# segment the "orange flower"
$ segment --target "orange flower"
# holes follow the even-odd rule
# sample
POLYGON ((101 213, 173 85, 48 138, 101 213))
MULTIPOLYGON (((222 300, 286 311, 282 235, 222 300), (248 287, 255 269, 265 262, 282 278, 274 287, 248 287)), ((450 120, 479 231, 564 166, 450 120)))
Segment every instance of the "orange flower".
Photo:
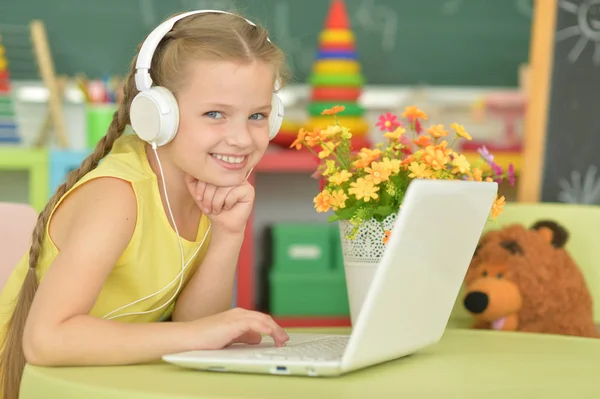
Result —
POLYGON ((308 146, 313 147, 317 145, 321 140, 322 142, 322 138, 320 134, 320 129, 314 129, 313 131, 309 132, 306 133, 305 140, 308 146))
POLYGON ((371 160, 367 158, 362 158, 357 160, 356 160, 353 165, 358 169, 363 169, 369 166, 371 162, 371 160))
POLYGON ((439 138, 447 136, 449 133, 446 129, 445 131, 443 124, 439 124, 433 126, 429 129, 427 131, 431 136, 435 138, 439 138))
POLYGON ((373 161, 377 160, 381 157, 382 151, 377 149, 362 148, 358 154, 359 159, 353 164, 360 169, 364 168, 370 165, 373 161))
POLYGON ((473 178, 476 182, 477 181, 481 182, 482 180, 482 170, 479 168, 473 168, 472 172, 473 178))
POLYGON ((332 202, 332 197, 329 191, 325 190, 321 192, 314 198, 313 203, 314 201, 315 207, 315 208, 317 212, 327 212, 331 208, 332 202))
POLYGON ((422 135, 415 140, 414 139, 414 143, 418 146, 422 148, 427 146, 432 145, 431 138, 430 136, 422 135))
POLYGON ((444 154, 445 156, 449 156, 452 152, 452 149, 450 148, 445 148, 448 146, 448 142, 445 140, 444 139, 441 143, 436 146, 436 150, 437 149, 441 150, 444 154))
POLYGON ((425 149, 425 153, 423 156, 423 160, 428 164, 435 170, 439 170, 443 169, 449 160, 449 156, 444 152, 452 150, 445 150, 439 146, 430 146, 425 149))
POLYGON ((345 106, 336 105, 330 109, 326 109, 321 112, 321 115, 336 115, 336 114, 344 111, 345 110, 345 106))
POLYGON ((404 108, 406 109, 402 115, 402 117, 409 119, 411 122, 419 118, 427 121, 428 117, 426 113, 415 106, 408 106, 404 108))
POLYGON ((381 150, 377 149, 362 148, 359 154, 360 158, 370 158, 371 160, 375 160, 379 158, 381 156, 382 152, 381 150))
POLYGON ((401 165, 405 166, 410 164, 416 160, 414 153, 413 155, 408 156, 404 159, 401 161, 401 165))
POLYGON ((383 243, 386 244, 390 241, 389 240, 391 235, 391 231, 390 230, 387 230, 384 232, 383 243))
POLYGON ((389 177, 392 171, 388 168, 386 166, 383 162, 372 162, 370 167, 365 167, 365 171, 369 174, 365 176, 365 180, 369 180, 376 184, 380 184, 381 182, 389 180, 389 177))
POLYGON ((500 197, 499 199, 497 195, 496 196, 495 200, 492 206, 491 215, 493 219, 496 219, 498 215, 502 213, 505 202, 505 198, 504 196, 500 197))
POLYGON ((302 143, 305 137, 307 132, 302 128, 301 128, 298 133, 296 140, 291 144, 289 148, 295 147, 298 151, 299 150, 302 148, 302 143))

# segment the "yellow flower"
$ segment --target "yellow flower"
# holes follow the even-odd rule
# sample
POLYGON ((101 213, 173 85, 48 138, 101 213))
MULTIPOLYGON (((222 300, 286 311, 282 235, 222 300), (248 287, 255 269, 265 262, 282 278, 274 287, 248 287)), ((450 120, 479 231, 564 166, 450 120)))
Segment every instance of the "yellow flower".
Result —
POLYGON ((336 134, 340 133, 342 129, 340 126, 336 125, 329 125, 326 130, 321 130, 321 135, 322 139, 329 139, 335 137, 336 134))
POLYGON ((473 178, 473 180, 481 182, 482 180, 482 170, 479 168, 473 168, 472 172, 473 178))
POLYGON ((445 131, 443 124, 439 124, 433 126, 426 131, 434 138, 439 138, 447 136, 449 133, 446 129, 445 131))
POLYGON ((349 172, 346 170, 341 170, 333 175, 329 178, 329 182, 330 182, 338 186, 349 180, 349 179, 352 175, 353 174, 349 172))
POLYGON ((412 162, 408 168, 411 173, 409 175, 410 178, 430 178, 432 174, 431 170, 427 168, 427 165, 422 163, 420 164, 416 162, 412 162))
POLYGON ((365 171, 369 174, 364 178, 371 181, 375 184, 380 184, 381 182, 389 180, 389 177, 391 173, 391 169, 386 167, 383 162, 372 162, 370 167, 365 168, 365 171))
POLYGON ((422 120, 427 120, 428 118, 427 114, 415 106, 408 106, 404 108, 406 109, 402 115, 403 118, 406 118, 412 121, 417 118, 424 119, 422 120))
POLYGON ((330 142, 328 143, 321 143, 322 151, 319 152, 318 157, 321 159, 328 157, 335 148, 335 144, 330 142))
POLYGON ((330 159, 331 160, 326 160, 325 167, 326 165, 325 170, 322 174, 323 176, 332 175, 335 173, 336 173, 337 169, 335 161, 330 159))
POLYGON ((377 192, 379 189, 379 187, 374 185, 373 181, 366 180, 363 178, 358 178, 356 182, 352 182, 350 185, 349 193, 354 195, 359 200, 363 200, 368 203, 371 199, 375 199, 379 198, 377 192))
POLYGON ((331 207, 331 202, 332 198, 330 192, 327 190, 323 190, 325 191, 320 192, 314 199, 313 201, 315 205, 315 208, 317 212, 328 212, 331 207))
POLYGON ((342 189, 338 190, 331 193, 331 198, 330 203, 334 210, 341 209, 345 208, 346 207, 346 203, 345 203, 348 198, 348 197, 342 189))
POLYGON ((452 123, 454 124, 451 124, 451 128, 455 131, 457 136, 464 138, 468 140, 472 140, 472 138, 469 134, 465 129, 464 126, 456 123, 452 123))
POLYGON ((400 169, 401 161, 398 159, 394 159, 390 160, 388 157, 384 157, 382 161, 380 162, 382 163, 384 168, 390 171, 391 173, 396 174, 398 173, 400 169))
POLYGON ((470 165, 468 161, 464 155, 460 153, 460 155, 454 157, 452 161, 452 165, 454 166, 452 173, 457 173, 457 172, 462 174, 469 173, 470 171, 470 165))
POLYGON ((500 197, 499 199, 497 195, 496 196, 495 200, 492 206, 491 215, 494 220, 502 213, 505 202, 505 198, 504 196, 500 197))
POLYGON ((384 137, 394 140, 398 140, 406 131, 407 130, 402 127, 398 127, 392 132, 386 132, 384 135, 384 137))
POLYGON ((341 131, 341 137, 344 139, 348 140, 352 138, 352 135, 349 129, 345 127, 342 126, 341 131))

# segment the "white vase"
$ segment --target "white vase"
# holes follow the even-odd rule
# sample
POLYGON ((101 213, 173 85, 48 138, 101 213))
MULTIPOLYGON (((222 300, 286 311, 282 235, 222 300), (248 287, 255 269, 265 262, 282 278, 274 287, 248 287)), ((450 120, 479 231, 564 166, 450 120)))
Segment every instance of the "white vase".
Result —
POLYGON ((353 238, 348 238, 354 227, 348 220, 339 221, 340 234, 350 311, 352 326, 356 322, 372 280, 385 248, 383 240, 386 230, 391 231, 397 215, 394 213, 385 218, 382 223, 372 219, 366 221, 361 224, 353 238))

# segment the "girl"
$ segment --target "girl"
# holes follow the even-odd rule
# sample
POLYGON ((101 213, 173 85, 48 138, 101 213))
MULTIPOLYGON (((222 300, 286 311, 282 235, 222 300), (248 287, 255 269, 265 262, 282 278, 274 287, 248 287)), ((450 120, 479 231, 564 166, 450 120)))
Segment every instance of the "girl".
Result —
POLYGON ((168 353, 191 350, 218 349, 235 342, 254 344, 261 342, 261 334, 271 335, 277 345, 283 345, 289 336, 265 313, 230 308, 235 270, 247 218, 253 205, 254 189, 245 179, 268 147, 274 82, 285 82, 288 75, 283 52, 268 40, 267 32, 236 15, 212 12, 193 14, 179 20, 162 39, 149 36, 147 42, 155 41, 156 48, 147 59, 153 86, 162 86, 175 95, 171 101, 165 89, 158 108, 175 107, 173 137, 151 145, 139 138, 147 139, 153 126, 158 126, 157 113, 143 111, 152 104, 138 94, 140 86, 149 85, 141 70, 136 78, 136 57, 124 86, 123 98, 107 132, 93 152, 56 192, 38 218, 30 249, 13 272, 0 297, 0 322, 3 345, 0 365, 4 399, 16 398, 25 361, 37 365, 115 365, 151 361, 168 353), (123 134, 127 125, 132 125, 135 134, 123 134), (158 322, 169 317, 173 322, 158 322))

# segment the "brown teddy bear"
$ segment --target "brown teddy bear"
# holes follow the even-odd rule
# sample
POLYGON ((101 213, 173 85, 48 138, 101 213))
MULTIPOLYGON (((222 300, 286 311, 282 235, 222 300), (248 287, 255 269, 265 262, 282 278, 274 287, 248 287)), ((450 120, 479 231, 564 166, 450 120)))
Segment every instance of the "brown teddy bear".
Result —
POLYGON ((592 307, 592 300, 583 276, 575 262, 564 248, 568 238, 568 233, 564 227, 553 221, 539 221, 529 228, 517 224, 486 233, 482 238, 475 252, 465 279, 466 291, 463 302, 464 306, 475 318, 474 328, 558 334, 589 337, 600 337, 593 320, 592 307))

